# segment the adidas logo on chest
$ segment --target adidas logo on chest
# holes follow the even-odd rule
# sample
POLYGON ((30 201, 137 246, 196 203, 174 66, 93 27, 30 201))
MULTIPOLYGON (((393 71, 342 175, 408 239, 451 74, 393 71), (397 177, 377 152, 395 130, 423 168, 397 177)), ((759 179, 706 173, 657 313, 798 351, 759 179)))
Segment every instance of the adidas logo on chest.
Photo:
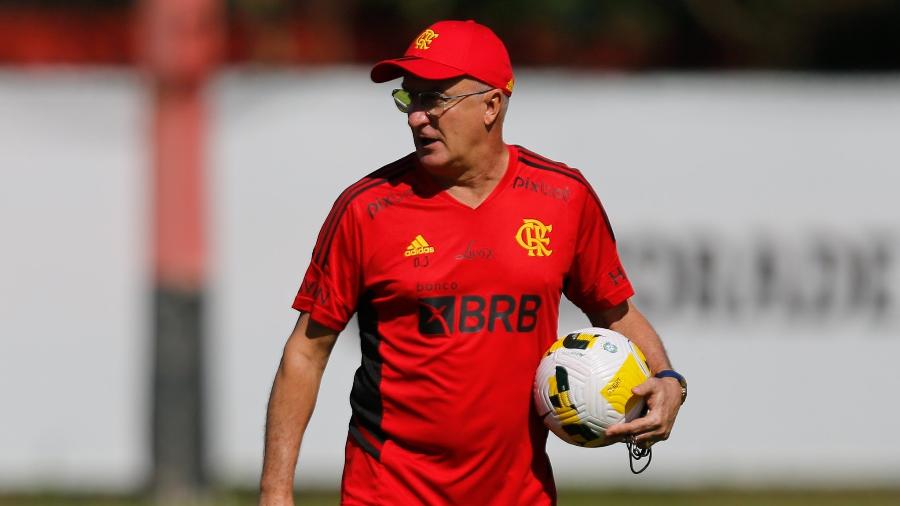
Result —
POLYGON ((409 245, 404 253, 404 256, 409 257, 424 254, 434 253, 435 248, 429 244, 421 234, 418 234, 415 238, 409 245))

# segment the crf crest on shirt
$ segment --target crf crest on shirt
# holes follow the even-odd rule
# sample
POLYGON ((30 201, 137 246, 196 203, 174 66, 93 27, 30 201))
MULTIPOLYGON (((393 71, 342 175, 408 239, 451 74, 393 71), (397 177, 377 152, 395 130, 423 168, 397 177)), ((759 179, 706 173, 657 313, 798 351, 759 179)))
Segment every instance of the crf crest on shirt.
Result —
POLYGON ((358 316, 362 354, 350 398, 353 415, 349 431, 353 442, 391 478, 371 504, 397 504, 409 496, 427 504, 553 504, 556 495, 544 447, 547 433, 534 411, 531 394, 534 371, 543 353, 556 338, 559 301, 563 293, 586 313, 605 309, 623 302, 634 293, 616 252, 615 237, 599 199, 579 171, 518 146, 509 146, 509 162, 504 176, 486 200, 476 208, 465 206, 436 185, 411 154, 373 173, 348 188, 337 199, 322 228, 307 272, 292 306, 326 327, 341 331, 355 312, 358 316))

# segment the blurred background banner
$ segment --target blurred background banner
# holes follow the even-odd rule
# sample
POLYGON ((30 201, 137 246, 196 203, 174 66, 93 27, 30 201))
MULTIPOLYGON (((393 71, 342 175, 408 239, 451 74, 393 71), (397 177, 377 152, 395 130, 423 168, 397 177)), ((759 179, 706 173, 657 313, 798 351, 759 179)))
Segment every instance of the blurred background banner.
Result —
MULTIPOLYGON (((678 0, 663 2, 612 0, 517 1, 513 10, 507 0, 220 0, 227 31, 224 57, 229 64, 308 65, 332 65, 336 63, 371 63, 404 49, 418 29, 438 19, 476 19, 492 27, 507 44, 515 65, 627 70, 680 69, 754 69, 836 71, 894 71, 898 66, 900 4, 892 0, 774 0, 762 3, 733 0, 678 0)), ((0 61, 17 65, 71 64, 132 65, 140 63, 142 46, 139 33, 145 11, 137 8, 138 0, 1 0, 0 5, 0 61)), ((172 32, 186 29, 183 20, 169 19, 172 32)))
MULTIPOLYGON (((352 0, 181 2, 182 14, 150 14, 157 2, 118 0, 0 1, 0 488, 0 493, 45 490, 133 493, 159 481, 167 471, 190 487, 254 487, 260 470, 266 401, 282 347, 297 315, 290 307, 326 213, 342 188, 411 150, 408 128, 389 100, 390 86, 369 83, 369 64, 400 53, 422 27, 439 18, 474 18, 493 27, 509 46, 518 81, 506 127, 506 140, 581 169, 595 187, 615 226, 624 263, 636 285, 637 301, 663 336, 675 365, 691 381, 691 393, 670 441, 655 447, 652 467, 637 479, 629 475, 624 447, 585 451, 552 440, 549 449, 560 487, 749 487, 896 488, 900 464, 894 397, 900 382, 893 363, 900 352, 900 176, 900 3, 885 0, 628 2, 624 1, 506 2, 352 0), (179 373, 160 366, 160 293, 177 305, 174 342, 179 373), (178 453, 162 458, 165 441, 178 453), (190 345, 190 356, 177 353, 177 345, 190 345), (174 397, 159 398, 161 382, 174 397)), ((339 483, 353 372, 360 359, 354 326, 343 332, 330 362, 297 469, 301 488, 335 488, 339 483)), ((559 331, 583 327, 587 319, 565 304, 559 331)))

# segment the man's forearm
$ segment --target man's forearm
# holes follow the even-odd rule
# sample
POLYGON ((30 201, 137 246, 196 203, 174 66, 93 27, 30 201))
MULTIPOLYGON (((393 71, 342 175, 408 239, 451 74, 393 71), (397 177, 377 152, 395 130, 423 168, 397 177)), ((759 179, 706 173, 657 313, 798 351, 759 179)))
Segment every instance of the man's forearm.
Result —
POLYGON ((309 367, 304 368, 299 364, 287 364, 291 361, 285 356, 276 376, 269 401, 266 424, 265 449, 261 485, 261 492, 264 497, 279 498, 288 498, 292 496, 294 474, 303 433, 312 413, 320 379, 309 367))
POLYGON ((267 413, 263 470, 260 485, 261 499, 260 503, 265 505, 292 504, 293 480, 302 438, 314 408, 321 380, 328 357, 336 339, 336 335, 309 322, 308 315, 302 315, 285 347, 283 356, 274 381, 267 413))
POLYGON ((659 336, 649 322, 631 302, 627 301, 618 307, 605 313, 589 316, 592 324, 608 328, 622 334, 637 345, 644 354, 648 365, 653 373, 666 369, 670 369, 671 365, 663 344, 659 336))
MULTIPOLYGON (((615 424, 607 429, 606 435, 613 440, 625 440, 629 438, 643 448, 647 448, 654 443, 668 439, 682 401, 681 386, 674 378, 651 378, 632 389, 633 393, 644 398, 647 404, 647 411, 642 416, 631 421, 615 424)), ((591 316, 591 320, 594 325, 604 326, 624 335, 637 345, 644 354, 652 374, 667 369, 671 369, 671 365, 661 339, 647 320, 629 300, 618 306, 591 316)))

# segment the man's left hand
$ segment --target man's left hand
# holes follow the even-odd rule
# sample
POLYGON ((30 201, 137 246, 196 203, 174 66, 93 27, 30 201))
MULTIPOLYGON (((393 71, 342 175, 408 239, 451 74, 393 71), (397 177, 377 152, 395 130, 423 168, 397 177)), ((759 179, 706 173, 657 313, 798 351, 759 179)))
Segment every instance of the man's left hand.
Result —
POLYGON ((643 383, 632 389, 633 394, 645 397, 647 409, 646 415, 628 422, 620 423, 613 425, 606 430, 606 439, 625 440, 632 435, 636 444, 643 448, 648 448, 654 443, 668 439, 673 427, 674 422, 681 405, 681 386, 675 378, 657 378, 651 377, 643 383))

